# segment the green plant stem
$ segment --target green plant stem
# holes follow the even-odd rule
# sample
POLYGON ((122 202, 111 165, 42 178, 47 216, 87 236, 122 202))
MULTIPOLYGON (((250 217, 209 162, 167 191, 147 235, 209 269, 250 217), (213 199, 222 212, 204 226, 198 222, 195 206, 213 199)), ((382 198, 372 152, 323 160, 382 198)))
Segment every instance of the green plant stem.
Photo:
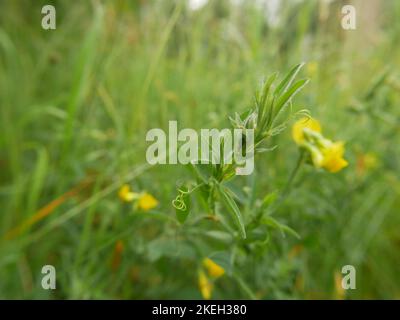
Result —
POLYGON ((291 173, 287 182, 282 192, 282 197, 284 197, 285 198, 290 192, 293 185, 294 180, 299 171, 300 168, 304 160, 304 150, 301 150, 297 161, 296 165, 291 173))
POLYGON ((258 300, 258 299, 255 294, 250 288, 238 274, 234 273, 233 272, 233 277, 241 288, 248 296, 250 299, 254 300, 258 300))
POLYGON ((304 154, 305 154, 304 150, 301 150, 298 159, 294 168, 291 173, 281 194, 279 199, 276 204, 272 210, 272 212, 274 212, 282 205, 289 195, 291 191, 293 184, 294 180, 298 173, 304 160, 304 154))

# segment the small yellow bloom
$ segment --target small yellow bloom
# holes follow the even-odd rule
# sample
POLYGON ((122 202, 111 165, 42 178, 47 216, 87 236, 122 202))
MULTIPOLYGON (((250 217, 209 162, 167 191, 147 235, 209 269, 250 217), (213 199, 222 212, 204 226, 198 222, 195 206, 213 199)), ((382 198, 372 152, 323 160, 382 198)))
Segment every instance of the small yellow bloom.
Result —
POLYGON ((292 132, 292 137, 296 143, 309 152, 313 165, 317 168, 323 168, 330 172, 334 173, 339 171, 348 165, 348 162, 343 158, 344 152, 344 142, 333 142, 330 140, 325 138, 321 133, 321 127, 319 122, 312 118, 302 118, 293 125, 292 132))
POLYGON ((133 201, 135 197, 135 193, 131 191, 130 187, 128 184, 124 184, 120 189, 118 193, 119 198, 123 201, 125 202, 129 202, 133 201))
POLYGON ((343 158, 344 150, 344 143, 339 141, 340 142, 335 142, 331 144, 327 147, 323 148, 322 152, 324 157, 321 166, 327 170, 333 173, 340 171, 342 169, 348 165, 348 162, 343 158))
POLYGON ((310 153, 313 165, 317 168, 321 168, 322 164, 324 160, 324 157, 320 148, 310 143, 306 143, 304 144, 306 148, 310 153))
POLYGON ((152 195, 148 193, 142 193, 144 194, 140 195, 138 202, 138 207, 143 210, 146 211, 150 210, 154 208, 158 205, 158 201, 152 195))
POLYGON ((211 298, 212 291, 213 287, 213 285, 209 280, 203 271, 199 271, 198 280, 199 289, 202 295, 203 299, 208 300, 211 298))
POLYGON ((321 132, 321 128, 320 124, 316 119, 304 117, 300 119, 293 125, 292 130, 292 136, 294 140, 297 144, 301 144, 305 141, 304 130, 306 128, 312 131, 317 132, 321 132))
POLYGON ((217 264, 215 262, 208 258, 204 258, 206 259, 203 259, 203 265, 206 269, 208 273, 211 277, 217 278, 223 275, 225 272, 224 268, 217 264))

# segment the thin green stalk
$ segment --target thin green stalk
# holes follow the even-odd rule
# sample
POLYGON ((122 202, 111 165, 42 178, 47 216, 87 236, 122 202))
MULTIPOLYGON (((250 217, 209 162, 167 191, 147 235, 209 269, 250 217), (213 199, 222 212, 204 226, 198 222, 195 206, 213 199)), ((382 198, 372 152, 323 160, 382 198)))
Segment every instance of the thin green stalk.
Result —
POLYGON ((287 197, 290 192, 293 185, 294 180, 298 173, 304 160, 304 150, 301 150, 297 161, 296 164, 296 165, 291 173, 287 182, 282 192, 282 197, 287 197))
POLYGON ((294 168, 291 173, 281 194, 279 199, 275 205, 272 210, 272 212, 274 212, 282 205, 289 195, 291 191, 295 178, 299 172, 300 169, 304 161, 304 156, 305 154, 303 150, 301 150, 298 159, 294 168))
POLYGON ((257 299, 256 295, 251 289, 237 273, 233 273, 233 280, 234 278, 242 290, 246 293, 251 300, 258 300, 258 297, 257 299))

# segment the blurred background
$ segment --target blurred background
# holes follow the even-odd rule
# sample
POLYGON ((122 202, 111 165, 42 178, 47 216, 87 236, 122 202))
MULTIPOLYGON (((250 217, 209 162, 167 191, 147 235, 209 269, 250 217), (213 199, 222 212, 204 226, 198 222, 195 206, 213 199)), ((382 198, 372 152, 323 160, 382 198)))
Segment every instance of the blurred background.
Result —
MULTIPOLYGON (((400 299, 400 198, 400 108, 400 2, 380 0, 356 1, 246 0, 180 0, 52 1, 0 0, 0 298, 17 299, 201 299, 197 278, 203 257, 218 253, 221 261, 235 257, 233 269, 214 283, 212 297, 219 299, 400 299), (177 120, 180 128, 224 128, 229 126, 229 116, 253 107, 254 93, 262 80, 276 70, 283 74, 300 61, 306 63, 299 76, 310 78, 310 83, 295 99, 298 109, 307 108, 320 122, 327 137, 345 141, 348 167, 335 175, 308 166, 301 169, 292 194, 274 216, 300 234, 300 239, 270 229, 267 242, 257 248, 241 249, 210 220, 199 222, 201 210, 193 211, 188 222, 182 226, 177 223, 171 201, 175 198, 177 184, 189 176, 182 166, 147 166, 145 133, 152 128, 168 129, 168 120, 177 120), (136 192, 147 191, 159 204, 148 212, 121 201, 117 192, 125 182, 136 192), (357 289, 344 291, 340 286, 342 266, 349 264, 357 269, 357 289), (41 288, 42 265, 54 265, 57 272, 57 290, 45 290, 41 288), (43 30, 41 9, 47 3, 56 7, 56 30, 43 30), (343 30, 341 7, 351 3, 356 9, 356 30, 343 30)), ((238 187, 244 190, 251 184, 259 198, 282 188, 296 160, 298 152, 288 130, 272 140, 279 148, 261 156, 256 163, 256 175, 238 179, 238 187)))

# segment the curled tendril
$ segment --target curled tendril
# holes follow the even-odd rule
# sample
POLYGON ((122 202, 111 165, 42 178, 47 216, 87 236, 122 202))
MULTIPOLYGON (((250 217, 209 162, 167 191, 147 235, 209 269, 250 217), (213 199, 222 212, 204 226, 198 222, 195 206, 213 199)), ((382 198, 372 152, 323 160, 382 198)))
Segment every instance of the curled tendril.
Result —
POLYGON ((184 199, 185 196, 191 193, 204 184, 202 183, 197 185, 190 190, 189 189, 185 190, 181 189, 178 189, 178 194, 177 196, 172 202, 173 207, 177 209, 177 210, 184 211, 187 209, 187 206, 184 199))
POLYGON ((185 211, 187 207, 185 201, 184 202, 184 197, 185 195, 190 193, 192 191, 187 191, 180 189, 178 189, 178 195, 172 202, 173 207, 181 211, 185 211))

